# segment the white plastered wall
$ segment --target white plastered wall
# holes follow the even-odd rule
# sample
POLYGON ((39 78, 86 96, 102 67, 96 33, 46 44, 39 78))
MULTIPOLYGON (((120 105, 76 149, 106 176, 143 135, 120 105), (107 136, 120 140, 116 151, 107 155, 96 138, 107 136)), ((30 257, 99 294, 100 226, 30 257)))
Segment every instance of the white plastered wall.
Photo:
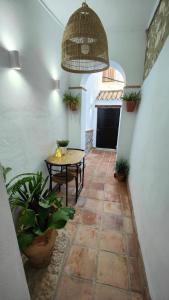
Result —
POLYGON ((131 167, 130 171, 129 182, 136 221, 139 239, 144 260, 150 292, 153 300, 169 300, 169 241, 168 237, 169 223, 169 219, 168 215, 169 209, 169 162, 168 158, 169 148, 169 128, 168 124, 169 116, 169 66, 168 62, 169 54, 169 38, 168 38, 159 56, 147 78, 144 82, 142 90, 142 98, 137 116, 136 125, 133 138, 133 142, 131 154, 131 167))
MULTIPOLYGON (((1 0, 0 3, 0 162, 7 166, 12 167, 12 176, 21 172, 34 171, 45 169, 44 159, 55 150, 56 139, 61 138, 67 138, 67 112, 62 101, 62 96, 68 85, 66 72, 61 71, 60 62, 60 57, 61 53, 60 49, 63 30, 47 12, 43 8, 38 1, 30 0, 17 0, 13 1, 5 0, 1 0), (9 57, 8 50, 18 50, 20 55, 21 71, 15 71, 10 69, 9 57), (61 88, 57 91, 53 89, 53 79, 60 79, 61 88)), ((0 300, 28 300, 29 296, 21 259, 18 247, 11 214, 5 189, 3 183, 2 177, 0 174, 0 201, 1 205, 0 214, 0 300)))
POLYGON ((0 0, 0 18, 1 22, 0 31, 0 112, 0 161, 4 164, 12 167, 13 173, 17 173, 27 171, 34 171, 45 168, 44 159, 55 150, 56 140, 62 138, 67 138, 67 112, 62 100, 62 96, 68 85, 68 76, 66 72, 62 71, 60 66, 61 56, 61 43, 63 30, 51 16, 45 10, 38 1, 28 0, 20 0, 12 1, 0 0), (21 71, 15 71, 10 69, 8 54, 7 50, 18 50, 20 55, 21 67, 21 71), (54 90, 53 88, 53 79, 60 79, 60 90, 54 90))

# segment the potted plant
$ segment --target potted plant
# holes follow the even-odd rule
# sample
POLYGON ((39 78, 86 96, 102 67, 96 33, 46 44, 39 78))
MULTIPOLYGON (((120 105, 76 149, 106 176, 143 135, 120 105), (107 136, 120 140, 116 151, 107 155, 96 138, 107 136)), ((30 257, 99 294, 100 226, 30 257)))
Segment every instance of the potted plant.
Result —
POLYGON ((127 160, 123 159, 120 159, 116 161, 115 169, 115 173, 114 176, 117 180, 118 178, 118 181, 126 181, 129 171, 129 165, 127 160))
POLYGON ((18 212, 16 219, 16 230, 18 242, 21 251, 28 257, 31 264, 35 267, 39 268, 48 265, 54 246, 57 233, 56 229, 60 229, 64 227, 69 219, 73 219, 75 211, 74 208, 62 207, 62 199, 57 197, 55 193, 49 191, 46 187, 48 176, 44 179, 41 171, 36 173, 27 173, 18 175, 9 181, 6 185, 7 191, 9 196, 9 200, 12 211, 17 208, 18 212))
POLYGON ((124 102, 125 100, 126 106, 127 113, 128 112, 133 112, 135 109, 138 102, 140 101, 141 97, 140 91, 138 92, 131 92, 127 93, 127 91, 121 98, 124 102))
POLYGON ((63 100, 70 109, 72 111, 77 111, 79 109, 80 103, 80 96, 78 95, 74 96, 70 93, 65 93, 63 99, 63 100))
POLYGON ((67 151, 67 147, 69 143, 69 140, 57 140, 57 146, 61 149, 62 155, 65 155, 67 151))

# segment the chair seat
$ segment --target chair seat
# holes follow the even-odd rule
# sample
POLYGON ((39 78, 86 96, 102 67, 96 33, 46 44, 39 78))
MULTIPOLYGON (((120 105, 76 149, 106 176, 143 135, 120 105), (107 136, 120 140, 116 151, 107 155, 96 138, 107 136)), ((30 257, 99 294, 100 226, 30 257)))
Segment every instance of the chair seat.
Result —
MULTIPOLYGON (((59 173, 58 173, 52 176, 52 181, 53 181, 59 184, 62 184, 66 183, 66 172, 61 172, 59 173)), ((70 172, 67 172, 67 181, 69 182, 73 180, 74 179, 74 175, 70 172)))

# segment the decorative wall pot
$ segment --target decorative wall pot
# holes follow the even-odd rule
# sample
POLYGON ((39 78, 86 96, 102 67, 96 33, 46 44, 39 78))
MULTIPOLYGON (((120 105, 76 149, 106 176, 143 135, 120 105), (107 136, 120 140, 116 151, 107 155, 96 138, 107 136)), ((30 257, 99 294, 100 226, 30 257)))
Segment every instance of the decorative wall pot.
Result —
POLYGON ((79 107, 79 105, 75 103, 69 103, 69 107, 71 111, 77 111, 79 107))
POLYGON ((52 253, 54 246, 57 234, 57 231, 53 229, 48 229, 45 234, 34 239, 33 243, 27 248, 23 251, 24 253, 28 258, 31 265, 36 268, 41 268, 46 266, 49 264, 52 253))
POLYGON ((126 174, 120 173, 114 173, 114 179, 115 177, 118 181, 122 182, 126 181, 126 174))
POLYGON ((126 103, 126 108, 127 112, 133 112, 135 109, 137 105, 137 102, 135 101, 125 101, 126 103))

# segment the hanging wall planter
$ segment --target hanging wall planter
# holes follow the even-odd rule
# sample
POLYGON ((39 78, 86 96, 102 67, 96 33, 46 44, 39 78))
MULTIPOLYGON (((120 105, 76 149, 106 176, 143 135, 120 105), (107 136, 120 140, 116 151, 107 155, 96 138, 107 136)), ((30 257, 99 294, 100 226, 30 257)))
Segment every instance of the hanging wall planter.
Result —
POLYGON ((80 105, 80 99, 79 95, 74 96, 70 94, 72 93, 65 93, 63 99, 63 100, 67 106, 71 111, 77 111, 79 109, 80 105))
POLYGON ((123 102, 124 100, 126 105, 126 110, 127 112, 131 112, 135 111, 136 108, 139 101, 140 101, 141 97, 140 90, 139 92, 135 92, 125 93, 122 98, 123 102))

